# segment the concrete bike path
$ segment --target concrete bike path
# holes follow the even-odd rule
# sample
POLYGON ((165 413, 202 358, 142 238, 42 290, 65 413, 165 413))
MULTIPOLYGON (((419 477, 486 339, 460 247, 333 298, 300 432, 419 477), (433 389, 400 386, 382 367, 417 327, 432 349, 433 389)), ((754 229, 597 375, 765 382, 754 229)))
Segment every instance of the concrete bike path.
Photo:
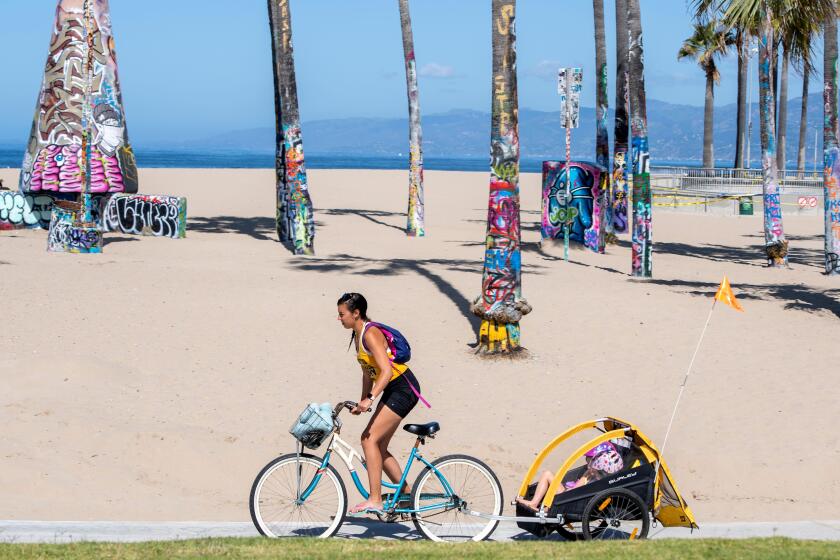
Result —
MULTIPOLYGON (((227 537, 251 537, 259 535, 250 522, 166 522, 162 523, 87 521, 68 522, 46 521, 0 521, 0 543, 62 543, 84 541, 115 542, 132 542, 227 537)), ((702 525, 702 529, 692 532, 685 529, 651 528, 649 538, 715 538, 788 537, 797 539, 840 540, 840 521, 801 521, 797 522, 764 522, 708 523, 702 525)), ((375 520, 351 519, 344 523, 337 537, 344 538, 413 539, 423 538, 411 524, 397 523, 387 524, 375 520)), ((532 540, 533 536, 521 530, 513 523, 500 523, 490 540, 501 541, 532 540)), ((556 534, 552 534, 552 540, 562 540, 556 534)))

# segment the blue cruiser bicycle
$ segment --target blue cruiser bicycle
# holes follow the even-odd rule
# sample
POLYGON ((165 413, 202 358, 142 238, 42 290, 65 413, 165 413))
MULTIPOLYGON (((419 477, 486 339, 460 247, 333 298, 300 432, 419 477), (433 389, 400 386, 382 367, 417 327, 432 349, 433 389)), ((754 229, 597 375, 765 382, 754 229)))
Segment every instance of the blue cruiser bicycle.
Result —
MULTIPOLYGON (((331 462, 334 453, 342 459, 357 490, 366 500, 369 494, 355 468, 356 462, 365 465, 361 455, 340 437, 341 422, 338 415, 345 409, 352 410, 357 403, 346 401, 324 411, 310 404, 290 430, 299 442, 298 452, 281 456, 268 463, 257 476, 252 486, 250 497, 250 511, 254 524, 261 534, 270 537, 310 536, 324 538, 332 536, 339 530, 347 515, 347 494, 343 480, 331 462), (330 441, 322 458, 303 452, 301 448, 318 449, 328 437, 330 441)), ((383 496, 383 510, 376 513, 383 522, 412 521, 424 536, 435 541, 458 542, 484 540, 492 534, 499 522, 503 506, 503 493, 497 477, 487 465, 475 458, 463 455, 449 455, 430 462, 422 455, 420 448, 441 429, 437 421, 424 424, 407 424, 402 428, 417 437, 398 484, 383 481, 383 487, 388 493, 383 496), (410 469, 416 460, 426 466, 415 480, 410 496, 402 493, 410 469)))

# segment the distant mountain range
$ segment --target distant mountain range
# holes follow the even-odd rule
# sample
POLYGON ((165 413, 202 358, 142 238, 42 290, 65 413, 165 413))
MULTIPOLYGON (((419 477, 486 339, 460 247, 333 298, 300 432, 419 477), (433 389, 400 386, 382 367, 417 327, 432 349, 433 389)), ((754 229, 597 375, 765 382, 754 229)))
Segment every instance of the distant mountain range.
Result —
MULTIPOLYGON (((303 122, 302 129, 306 153, 322 155, 338 154, 377 157, 406 154, 408 144, 407 118, 347 118, 303 122)), ((703 108, 657 100, 648 100, 647 110, 651 157, 652 161, 700 161, 702 156, 703 108)), ((424 155, 432 157, 486 157, 488 148, 490 113, 471 110, 453 110, 445 113, 422 116, 424 155)), ((520 109, 520 143, 523 158, 563 157, 565 138, 558 112, 520 109)), ((211 137, 180 143, 177 148, 187 149, 271 152, 274 148, 274 127, 232 131, 211 137)), ((715 107, 715 160, 724 161, 734 160, 736 133, 736 104, 715 107)), ((579 159, 594 159, 595 127, 595 108, 582 107, 580 128, 573 130, 572 149, 573 157, 579 159)), ((814 131, 822 129, 822 95, 809 95, 806 161, 812 161, 814 151, 814 131)), ((795 164, 798 143, 801 97, 788 102, 788 130, 786 155, 789 162, 795 164)), ((751 155, 754 166, 760 161, 758 102, 752 104, 752 130, 751 155)), ((612 139, 614 113, 609 110, 609 132, 612 139)))

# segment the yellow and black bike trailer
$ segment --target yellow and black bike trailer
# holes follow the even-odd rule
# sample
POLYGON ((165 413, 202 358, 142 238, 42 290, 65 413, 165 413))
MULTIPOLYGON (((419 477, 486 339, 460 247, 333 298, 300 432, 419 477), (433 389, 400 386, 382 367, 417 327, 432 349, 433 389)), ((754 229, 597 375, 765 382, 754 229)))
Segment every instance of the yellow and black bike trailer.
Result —
POLYGON ((519 527, 539 537, 546 537, 554 530, 567 539, 641 539, 647 536, 652 520, 666 527, 698 528, 691 510, 679 493, 668 468, 656 447, 636 426, 617 418, 608 417, 572 426, 547 444, 534 460, 519 489, 518 496, 530 501, 534 496, 537 476, 544 461, 558 446, 574 437, 576 441, 583 441, 568 457, 553 475, 553 479, 539 507, 535 510, 516 502, 516 522, 519 527), (587 462, 587 454, 605 443, 621 458, 616 460, 614 471, 587 478, 587 473, 593 472, 587 462))

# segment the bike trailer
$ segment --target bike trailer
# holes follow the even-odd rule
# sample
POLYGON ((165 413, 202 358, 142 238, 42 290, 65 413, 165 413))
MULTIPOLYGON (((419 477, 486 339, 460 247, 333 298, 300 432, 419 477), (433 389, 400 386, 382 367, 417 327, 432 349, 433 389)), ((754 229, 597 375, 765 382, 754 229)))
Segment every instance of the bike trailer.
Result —
POLYGON ((667 527, 698 528, 693 514, 679 493, 668 468, 656 447, 636 426, 615 418, 607 417, 574 426, 553 439, 537 456, 523 480, 518 495, 528 500, 533 498, 536 485, 534 481, 544 460, 562 443, 576 435, 579 445, 554 474, 552 482, 537 512, 520 503, 516 505, 517 517, 535 517, 536 523, 518 522, 518 527, 544 538, 553 530, 570 539, 588 538, 645 538, 652 518, 667 527), (539 522, 538 517, 553 519, 562 518, 562 523, 539 522), (593 429, 583 439, 577 435, 593 429))
POLYGON ((313 450, 318 448, 332 432, 334 427, 332 416, 332 410, 329 403, 310 403, 303 411, 289 429, 289 433, 296 439, 306 447, 313 450))

